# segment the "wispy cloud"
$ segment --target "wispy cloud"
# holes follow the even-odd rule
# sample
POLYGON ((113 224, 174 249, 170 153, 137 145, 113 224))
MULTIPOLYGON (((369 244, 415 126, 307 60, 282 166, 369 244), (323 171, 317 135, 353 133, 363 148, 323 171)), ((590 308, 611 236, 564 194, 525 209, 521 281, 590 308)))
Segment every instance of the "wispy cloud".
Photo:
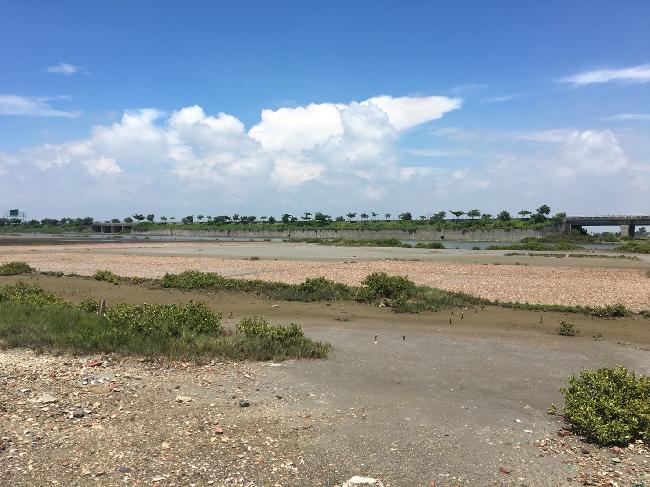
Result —
POLYGON ((506 102, 523 97, 523 93, 519 92, 518 93, 514 93, 503 95, 484 98, 482 101, 484 103, 490 104, 506 102))
POLYGON ((600 118, 605 121, 650 121, 650 114, 638 113, 622 113, 607 117, 600 118))
POLYGON ((60 62, 58 64, 45 68, 43 72, 57 74, 62 74, 67 76, 75 74, 83 71, 83 68, 72 64, 60 62))
POLYGON ((34 97, 14 95, 9 94, 7 95, 0 95, 0 115, 26 116, 47 117, 75 117, 80 114, 77 112, 70 112, 58 110, 52 107, 48 102, 54 98, 42 97, 34 97))
POLYGON ((578 86, 600 83, 616 82, 639 83, 643 83, 650 82, 650 64, 645 64, 626 68, 614 69, 604 69, 588 71, 572 75, 559 80, 562 82, 569 83, 578 86))
POLYGON ((467 156, 472 155, 472 151, 464 149, 452 150, 428 149, 407 149, 406 152, 412 155, 420 157, 433 158, 455 158, 467 156))

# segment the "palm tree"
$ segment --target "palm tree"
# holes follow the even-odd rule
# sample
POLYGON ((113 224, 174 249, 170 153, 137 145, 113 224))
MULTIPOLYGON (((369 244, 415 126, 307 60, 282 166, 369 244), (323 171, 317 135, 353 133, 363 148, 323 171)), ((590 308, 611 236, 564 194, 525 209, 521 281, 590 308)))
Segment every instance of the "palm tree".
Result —
POLYGON ((200 221, 198 222, 202 222, 202 221, 205 217, 204 215, 200 214, 196 216, 198 217, 196 218, 200 221))
POLYGON ((363 212, 360 216, 362 220, 367 220, 369 216, 368 214, 364 213, 363 212))
POLYGON ((461 216, 465 214, 465 212, 461 210, 458 210, 454 211, 450 210, 450 214, 451 213, 458 219, 460 219, 461 216))
POLYGON ((481 214, 480 210, 476 209, 472 209, 467 212, 467 216, 471 218, 472 219, 477 218, 481 216, 481 214))
POLYGON ((267 217, 265 216, 261 216, 260 219, 263 222, 261 223, 265 223, 265 222, 267 219, 267 217))
POLYGON ((355 218, 357 214, 352 212, 347 213, 346 215, 348 218, 350 222, 351 222, 353 218, 355 218))
POLYGON ((378 215, 379 214, 373 211, 372 213, 371 211, 372 219, 374 220, 378 215))
POLYGON ((528 215, 532 214, 532 212, 528 210, 522 210, 517 213, 523 218, 521 219, 523 219, 527 217, 528 215))
POLYGON ((309 212, 305 212, 302 218, 304 221, 308 221, 311 220, 311 215, 313 214, 309 212))
POLYGON ((166 223, 168 219, 166 216, 161 216, 160 219, 163 223, 166 223))
POLYGON ((390 219, 392 215, 389 213, 385 213, 385 219, 386 221, 390 220, 390 219))

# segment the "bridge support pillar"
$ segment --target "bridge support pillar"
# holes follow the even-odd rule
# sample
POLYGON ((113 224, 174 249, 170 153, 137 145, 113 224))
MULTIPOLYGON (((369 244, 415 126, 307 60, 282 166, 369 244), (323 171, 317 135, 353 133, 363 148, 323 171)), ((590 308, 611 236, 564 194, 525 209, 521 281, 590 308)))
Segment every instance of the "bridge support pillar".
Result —
POLYGON ((635 225, 633 224, 623 224, 625 225, 620 225, 621 238, 622 237, 627 237, 633 239, 635 235, 635 225))

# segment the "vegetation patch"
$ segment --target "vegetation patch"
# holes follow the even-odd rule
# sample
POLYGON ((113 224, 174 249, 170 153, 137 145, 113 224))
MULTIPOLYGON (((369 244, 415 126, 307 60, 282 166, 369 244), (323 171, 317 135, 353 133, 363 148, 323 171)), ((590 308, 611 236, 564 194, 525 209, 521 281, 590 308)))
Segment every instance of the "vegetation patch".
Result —
POLYGON ((624 446, 637 440, 650 443, 650 378, 630 372, 622 366, 615 368, 604 368, 593 371, 584 371, 577 375, 572 375, 568 380, 568 387, 562 390, 565 397, 564 416, 578 434, 584 435, 587 440, 603 446, 616 445, 624 446))
POLYGON ((192 302, 186 304, 117 304, 107 309, 105 316, 107 322, 115 333, 124 333, 151 336, 156 335, 170 337, 179 337, 192 338, 198 335, 217 336, 222 333, 220 321, 222 315, 213 312, 206 307, 204 303, 192 302))
POLYGON ((8 285, 0 287, 0 303, 5 302, 9 302, 23 304, 31 306, 44 307, 42 306, 61 308, 74 308, 74 304, 51 293, 45 291, 37 285, 20 281, 13 285, 8 285))
POLYGON ((522 242, 505 245, 492 245, 487 247, 487 250, 516 250, 539 251, 570 251, 583 249, 580 245, 570 242, 565 242, 561 241, 556 243, 528 242, 522 242))
POLYGON ((252 337, 241 335, 233 336, 191 332, 178 335, 159 333, 149 333, 137 326, 117 327, 106 318, 74 308, 40 307, 14 302, 0 302, 0 347, 28 347, 38 350, 50 350, 77 353, 112 353, 152 357, 166 357, 178 360, 191 360, 202 362, 215 357, 236 360, 283 360, 293 358, 326 358, 331 348, 328 344, 316 342, 306 337, 299 337, 284 341, 258 336, 252 337))
POLYGON ((94 279, 98 281, 103 281, 111 283, 116 285, 121 283, 121 279, 119 276, 108 270, 97 270, 93 276, 94 279))
POLYGON ((219 313, 214 313, 202 303, 191 302, 183 305, 117 304, 107 309, 104 316, 97 315, 98 303, 91 298, 85 298, 78 305, 45 291, 35 285, 20 282, 15 285, 0 287, 0 345, 8 347, 26 347, 83 353, 99 352, 171 357, 169 358, 200 360, 216 357, 239 360, 282 360, 290 358, 326 358, 331 347, 327 344, 316 342, 304 336, 297 324, 286 327, 264 327, 265 320, 258 318, 250 321, 249 333, 234 336, 226 334, 221 326, 219 313))
POLYGON ((305 336, 301 328, 292 322, 288 327, 280 326, 271 326, 268 321, 260 317, 254 316, 242 319, 237 326, 237 332, 249 337, 263 337, 276 340, 287 341, 305 336))
POLYGON ((574 306, 547 304, 521 303, 515 302, 509 302, 495 301, 490 303, 507 308, 566 313, 577 313, 597 317, 605 318, 628 317, 634 314, 621 303, 600 307, 578 306, 574 306))
POLYGON ((615 250, 623 252, 633 253, 650 254, 650 242, 643 242, 629 241, 616 248, 615 250))
POLYGON ((10 262, 0 265, 0 276, 7 276, 24 274, 31 273, 33 270, 27 263, 19 261, 13 261, 15 262, 10 262))
POLYGON ((248 280, 227 278, 215 273, 206 273, 198 271, 186 271, 179 274, 166 274, 160 281, 160 285, 164 288, 173 288, 186 290, 203 289, 215 291, 224 291, 247 292, 274 299, 290 301, 325 301, 354 300, 356 296, 356 290, 346 285, 329 280, 323 277, 308 279, 298 285, 257 280, 248 280))
POLYGON ((557 331, 557 334, 561 336, 576 336, 578 332, 576 328, 573 324, 563 321, 561 321, 559 327, 557 331))

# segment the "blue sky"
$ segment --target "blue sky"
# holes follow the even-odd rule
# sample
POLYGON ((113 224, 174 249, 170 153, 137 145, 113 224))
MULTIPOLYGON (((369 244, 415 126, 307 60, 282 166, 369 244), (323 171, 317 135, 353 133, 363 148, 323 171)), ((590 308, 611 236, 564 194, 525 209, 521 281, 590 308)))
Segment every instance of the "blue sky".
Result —
POLYGON ((650 174, 650 3, 645 1, 451 2, 146 2, 0 1, 0 88, 0 206, 20 207, 33 217, 93 214, 99 217, 123 216, 136 211, 163 213, 275 213, 324 209, 333 214, 355 211, 430 213, 454 207, 517 211, 547 202, 555 209, 576 213, 649 211, 650 174))

